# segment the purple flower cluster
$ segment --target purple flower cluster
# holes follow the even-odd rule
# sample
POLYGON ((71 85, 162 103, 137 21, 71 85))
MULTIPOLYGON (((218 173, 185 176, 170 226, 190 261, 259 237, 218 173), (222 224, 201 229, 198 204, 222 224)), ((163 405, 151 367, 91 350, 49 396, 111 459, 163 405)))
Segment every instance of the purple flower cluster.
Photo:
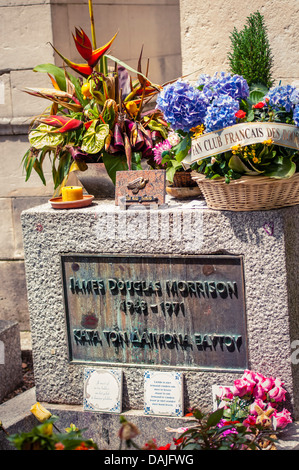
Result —
POLYGON ((294 122, 297 127, 299 127, 299 106, 296 106, 294 110, 293 117, 294 122))
POLYGON ((188 132, 191 128, 199 125, 204 124, 206 128, 206 132, 223 128, 236 123, 235 113, 239 110, 239 100, 248 98, 249 94, 249 88, 246 80, 242 77, 238 75, 232 75, 223 73, 215 73, 213 77, 206 74, 200 75, 195 87, 186 82, 179 80, 172 84, 167 85, 158 96, 157 101, 157 108, 163 112, 166 119, 174 130, 183 130, 188 132))
POLYGON ((236 75, 225 74, 225 72, 216 72, 212 78, 207 75, 201 75, 196 85, 201 88, 202 86, 202 92, 206 95, 209 100, 213 100, 221 95, 227 95, 231 97, 236 100, 247 99, 249 96, 249 87, 247 81, 241 76, 236 74, 236 75))
POLYGON ((290 97, 291 102, 295 105, 295 106, 299 104, 299 89, 295 88, 295 89, 292 93, 290 97))
POLYGON ((165 119, 169 122, 174 130, 178 130, 180 129, 187 132, 193 127, 202 124, 205 116, 208 104, 208 101, 204 94, 188 83, 178 79, 175 83, 167 85, 157 97, 157 108, 161 110, 164 114, 165 119))
POLYGON ((282 109, 288 112, 292 111, 296 97, 296 95, 298 99, 298 95, 295 94, 296 90, 296 87, 289 85, 280 85, 270 89, 266 96, 264 98, 265 102, 270 106, 276 110, 280 110, 282 109))
POLYGON ((208 107, 206 116, 204 122, 206 132, 210 132, 218 130, 232 125, 236 123, 236 118, 235 114, 239 109, 239 102, 228 95, 220 95, 219 97, 215 98, 209 107, 208 107))

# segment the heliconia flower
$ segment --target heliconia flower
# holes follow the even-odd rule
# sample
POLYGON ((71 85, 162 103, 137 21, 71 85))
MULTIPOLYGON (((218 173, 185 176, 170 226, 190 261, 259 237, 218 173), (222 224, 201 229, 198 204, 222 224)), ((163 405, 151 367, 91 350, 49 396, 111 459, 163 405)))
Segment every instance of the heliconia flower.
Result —
POLYGON ((51 44, 53 48, 55 51, 69 67, 80 74, 86 78, 91 75, 91 74, 93 71, 93 67, 91 67, 88 63, 86 64, 78 64, 71 61, 64 56, 51 44))
POLYGON ((63 105, 66 108, 76 112, 81 111, 82 107, 76 97, 72 94, 61 90, 56 88, 31 88, 25 87, 23 91, 33 96, 39 97, 51 100, 55 103, 63 105))
POLYGON ((86 129, 87 131, 93 122, 93 120, 91 120, 84 123, 85 130, 86 129))
POLYGON ((89 66, 93 68, 97 64, 100 59, 110 47, 118 33, 115 34, 112 39, 103 46, 94 50, 92 49, 92 45, 90 40, 82 28, 80 30, 75 27, 76 33, 75 37, 73 34, 76 47, 79 53, 87 62, 89 66))
POLYGON ((60 133, 69 131, 77 129, 83 125, 82 121, 76 119, 63 116, 56 115, 52 115, 46 118, 39 118, 39 121, 43 123, 57 128, 58 129, 52 132, 60 132, 60 133))
POLYGON ((87 62, 90 58, 92 50, 92 45, 90 40, 86 33, 85 33, 81 27, 79 31, 79 29, 75 28, 76 35, 72 34, 76 47, 79 53, 87 62))

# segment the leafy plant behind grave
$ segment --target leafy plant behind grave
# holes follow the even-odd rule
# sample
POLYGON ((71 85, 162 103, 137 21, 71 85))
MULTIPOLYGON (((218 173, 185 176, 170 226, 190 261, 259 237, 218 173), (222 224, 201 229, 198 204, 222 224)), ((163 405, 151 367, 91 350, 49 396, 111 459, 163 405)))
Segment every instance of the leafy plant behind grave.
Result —
POLYGON ((246 79, 249 86, 260 84, 269 89, 273 84, 272 71, 273 63, 273 59, 267 33, 267 29, 264 22, 264 18, 258 11, 247 17, 247 23, 241 31, 238 31, 235 26, 230 36, 231 44, 231 50, 228 54, 231 73, 241 75, 246 79))

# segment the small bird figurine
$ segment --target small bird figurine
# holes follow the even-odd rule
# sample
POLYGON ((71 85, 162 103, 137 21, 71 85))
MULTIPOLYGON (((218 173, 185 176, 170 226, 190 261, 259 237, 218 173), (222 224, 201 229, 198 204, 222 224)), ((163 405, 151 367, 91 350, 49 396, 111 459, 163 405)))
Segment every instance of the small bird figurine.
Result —
POLYGON ((148 182, 148 179, 144 179, 143 177, 139 177, 135 179, 132 182, 128 183, 127 188, 132 190, 133 194, 137 194, 139 191, 139 190, 144 188, 148 182))

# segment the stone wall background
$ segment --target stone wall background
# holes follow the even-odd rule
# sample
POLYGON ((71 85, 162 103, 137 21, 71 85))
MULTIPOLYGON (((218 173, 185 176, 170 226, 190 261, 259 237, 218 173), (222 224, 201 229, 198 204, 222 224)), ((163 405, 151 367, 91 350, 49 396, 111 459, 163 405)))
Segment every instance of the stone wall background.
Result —
MULTIPOLYGON (((26 183, 21 164, 22 158, 28 147, 27 135, 31 117, 40 113, 46 108, 47 102, 21 92, 22 87, 50 87, 50 81, 45 74, 34 73, 32 69, 38 64, 51 63, 62 65, 60 58, 53 51, 50 42, 67 57, 74 61, 81 61, 76 51, 71 34, 76 26, 81 27, 90 35, 88 0, 2 0, 0 7, 1 26, 0 33, 0 138, 2 169, 0 176, 0 213, 2 229, 0 233, 0 319, 19 321, 21 333, 30 329, 27 299, 20 214, 25 209, 46 202, 53 193, 49 166, 47 170, 47 187, 43 186, 36 174, 26 183)), ((174 78, 194 72, 189 78, 195 80, 200 73, 213 73, 221 70, 228 71, 227 54, 230 48, 229 36, 235 25, 238 30, 243 27, 249 14, 259 10, 264 17, 274 58, 274 75, 276 82, 291 83, 299 79, 299 51, 298 44, 299 0, 256 0, 246 3, 241 3, 234 0, 138 0, 93 0, 98 45, 105 44, 118 29, 119 33, 110 52, 136 69, 140 51, 143 44, 143 62, 145 71, 147 58, 150 59, 149 75, 152 80, 161 84, 174 78)))
POLYGON ((249 15, 257 11, 263 15, 274 60, 273 75, 277 86, 281 80, 282 84, 288 84, 299 79, 299 49, 298 45, 299 33, 298 29, 299 19, 299 2, 295 0, 253 0, 249 2, 240 2, 236 0, 180 0, 181 31, 182 70, 184 75, 196 71, 190 78, 195 79, 201 73, 213 74, 218 71, 228 71, 228 64, 227 55, 231 47, 231 43, 229 37, 234 27, 239 31, 243 28, 249 15))
MULTIPOLYGON (((71 33, 75 31, 75 27, 82 27, 91 38, 88 0, 31 0, 27 2, 23 0, 1 0, 0 9, 1 26, 0 32, 0 142, 2 167, 0 174, 0 214, 2 228, 0 232, 0 319, 19 321, 21 333, 30 329, 27 301, 23 247, 20 216, 22 210, 47 202, 54 192, 51 180, 50 166, 46 166, 47 186, 43 186, 39 178, 34 173, 26 183, 21 161, 28 147, 27 135, 31 117, 42 113, 50 102, 29 95, 21 91, 23 87, 52 87, 51 83, 46 74, 31 71, 37 64, 52 63, 61 66, 63 62, 48 43, 51 43, 68 58, 76 62, 84 62, 77 53, 71 33)), ((136 69, 139 56, 143 44, 143 73, 149 57, 149 75, 152 81, 162 84, 181 75, 180 30, 179 0, 111 0, 93 0, 93 6, 98 47, 105 44, 118 30, 118 36, 109 52, 136 69)))

